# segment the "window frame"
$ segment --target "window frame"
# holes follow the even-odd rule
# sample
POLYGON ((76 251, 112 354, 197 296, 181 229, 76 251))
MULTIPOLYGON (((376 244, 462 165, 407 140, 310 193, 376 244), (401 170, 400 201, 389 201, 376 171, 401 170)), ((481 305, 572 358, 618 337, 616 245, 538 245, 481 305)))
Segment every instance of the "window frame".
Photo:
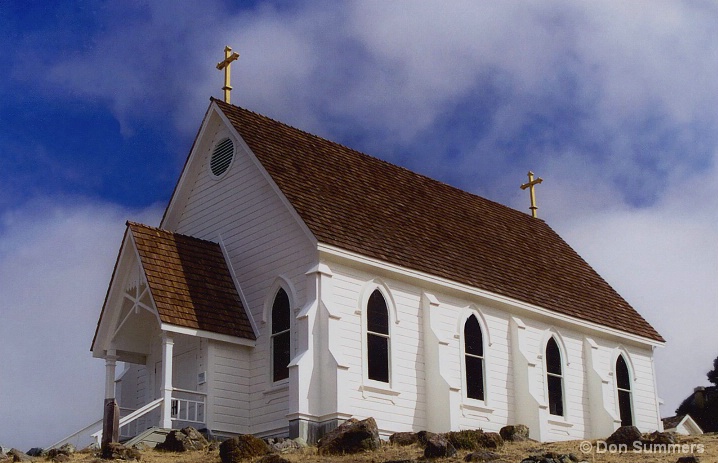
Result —
POLYGON ((373 290, 370 294, 366 304, 366 314, 365 318, 366 326, 365 335, 366 351, 367 379, 379 383, 391 385, 391 348, 390 321, 389 306, 382 292, 378 288, 373 290), (386 344, 385 353, 382 353, 382 360, 385 360, 386 364, 381 370, 380 374, 386 373, 386 381, 372 377, 371 364, 374 364, 370 350, 374 344, 369 340, 373 338, 378 339, 383 339, 386 344), (386 333, 378 331, 372 331, 370 328, 371 323, 369 319, 370 311, 370 307, 372 303, 372 299, 376 296, 381 298, 386 318, 386 333))
POLYGON ((463 398, 468 401, 480 403, 485 405, 487 401, 487 379, 486 374, 487 370, 486 365, 486 354, 487 346, 485 330, 482 325, 481 318, 478 314, 472 311, 463 321, 462 325, 461 336, 462 372, 463 398), (469 369, 467 363, 467 358, 480 359, 481 364, 482 398, 472 397, 469 394, 469 369), (467 352, 467 343, 466 330, 467 324, 473 318, 478 328, 481 339, 481 355, 472 354, 467 352))
POLYGON ((385 395, 395 395, 399 393, 393 390, 394 382, 393 378, 394 370, 394 350, 392 344, 394 334, 394 325, 398 323, 398 316, 396 312, 396 306, 391 290, 380 279, 376 278, 367 282, 360 293, 356 314, 360 316, 361 330, 360 336, 361 350, 362 380, 362 390, 385 395), (382 334, 368 331, 368 306, 371 296, 376 291, 380 292, 386 306, 388 329, 388 335, 382 335, 387 341, 388 378, 388 382, 371 379, 369 375, 369 355, 368 334, 382 334))
POLYGON ((270 359, 269 366, 269 379, 270 384, 275 385, 288 382, 289 378, 289 363, 291 363, 292 353, 292 314, 290 293, 281 285, 273 291, 274 297, 272 298, 269 313, 269 325, 268 329, 269 337, 269 355, 270 359), (275 339, 281 336, 288 336, 288 340, 289 356, 286 369, 286 376, 279 379, 275 379, 275 366, 276 358, 275 339), (287 300, 287 305, 288 323, 287 328, 276 333, 274 331, 274 315, 275 305, 281 292, 283 292, 287 300))
POLYGON ((622 351, 616 358, 613 364, 614 368, 614 373, 616 396, 616 408, 618 412, 619 419, 621 420, 621 426, 631 426, 635 425, 635 414, 633 408, 633 389, 631 385, 633 378, 629 362, 622 351), (621 405, 622 392, 624 397, 628 396, 628 411, 630 415, 630 424, 624 424, 624 418, 622 412, 624 408, 621 405), (626 380, 628 384, 628 389, 622 388, 620 385, 621 382, 619 378, 619 366, 618 362, 622 360, 625 368, 626 376, 626 380))
POLYGON ((548 411, 550 416, 565 419, 567 414, 564 378, 565 378, 565 369, 563 365, 563 361, 565 353, 563 353, 560 344, 555 335, 551 335, 545 343, 543 352, 544 356, 544 375, 546 395, 548 404, 548 411), (558 356, 558 362, 557 364, 560 369, 559 373, 549 371, 549 346, 552 341, 555 345, 558 356), (552 399, 553 396, 551 384, 556 382, 549 379, 558 379, 560 398, 560 414, 553 413, 552 403, 556 403, 552 399))

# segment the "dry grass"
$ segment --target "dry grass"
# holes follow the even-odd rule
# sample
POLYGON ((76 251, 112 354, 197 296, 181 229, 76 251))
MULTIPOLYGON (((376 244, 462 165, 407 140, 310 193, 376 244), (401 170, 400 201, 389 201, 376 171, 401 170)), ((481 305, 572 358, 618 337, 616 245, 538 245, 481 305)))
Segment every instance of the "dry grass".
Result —
MULTIPOLYGON (((642 453, 631 451, 617 454, 608 452, 602 453, 596 452, 596 443, 592 441, 593 451, 586 453, 581 453, 581 441, 567 441, 569 442, 545 443, 528 442, 516 443, 508 443, 502 448, 495 451, 508 463, 518 463, 531 454, 551 452, 562 454, 572 453, 580 458, 592 463, 662 463, 667 462, 674 463, 682 456, 690 455, 692 453, 642 453)), ((293 463, 380 463, 392 460, 423 459, 423 449, 417 445, 402 447, 386 443, 379 451, 343 456, 319 456, 315 448, 311 447, 296 453, 287 453, 282 456, 293 463)), ((201 452, 173 453, 150 450, 142 453, 142 461, 146 463, 220 463, 218 451, 210 452, 201 452)), ((718 434, 714 433, 702 436, 690 437, 679 437, 678 444, 692 446, 697 450, 702 447, 703 452, 696 451, 694 454, 699 457, 701 462, 718 462, 718 434)), ((79 453, 74 455, 70 463, 97 463, 97 456, 89 453, 79 453)), ((435 460, 439 462, 462 462, 468 451, 459 451, 455 457, 435 460)))

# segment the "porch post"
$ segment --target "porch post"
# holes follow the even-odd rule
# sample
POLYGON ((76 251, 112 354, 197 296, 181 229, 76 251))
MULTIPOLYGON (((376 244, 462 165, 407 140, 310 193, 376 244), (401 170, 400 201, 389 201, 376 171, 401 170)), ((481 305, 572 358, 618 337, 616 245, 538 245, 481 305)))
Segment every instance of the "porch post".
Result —
POLYGON ((115 350, 108 350, 105 357, 106 363, 105 402, 104 400, 103 423, 103 431, 101 445, 104 453, 109 443, 118 442, 119 438, 119 420, 120 416, 119 407, 115 398, 115 374, 117 357, 115 350))
POLYGON ((173 388, 172 383, 172 373, 173 369, 172 365, 173 357, 173 339, 171 334, 167 332, 162 332, 162 373, 161 392, 163 400, 161 410, 161 420, 160 427, 167 429, 172 429, 172 392, 173 388))

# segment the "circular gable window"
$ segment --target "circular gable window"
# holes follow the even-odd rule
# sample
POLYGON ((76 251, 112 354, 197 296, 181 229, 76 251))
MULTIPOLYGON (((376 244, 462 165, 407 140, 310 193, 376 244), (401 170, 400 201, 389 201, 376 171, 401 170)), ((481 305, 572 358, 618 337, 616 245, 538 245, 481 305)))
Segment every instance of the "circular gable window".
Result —
POLYGON ((228 138, 224 138, 215 145, 210 161, 210 169, 213 175, 216 177, 222 176, 229 168, 233 159, 234 153, 234 148, 232 140, 228 138))

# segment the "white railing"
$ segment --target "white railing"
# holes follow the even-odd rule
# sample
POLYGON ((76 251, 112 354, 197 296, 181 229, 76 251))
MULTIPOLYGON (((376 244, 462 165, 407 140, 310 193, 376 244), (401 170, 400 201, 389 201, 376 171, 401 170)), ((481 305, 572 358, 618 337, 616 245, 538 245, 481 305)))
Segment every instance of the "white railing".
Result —
MULTIPOLYGON (((171 418, 174 420, 192 423, 205 423, 206 393, 195 391, 173 388, 173 394, 174 396, 171 400, 171 418), (184 398, 189 395, 196 398, 184 398), (199 400, 195 399, 199 396, 199 400)), ((161 406, 164 399, 160 398, 151 402, 123 417, 119 421, 120 433, 121 437, 133 437, 138 434, 137 420, 161 406)), ((102 440, 102 428, 91 435, 99 445, 102 440)), ((92 425, 102 424, 102 419, 100 422, 92 425)), ((84 430, 91 429, 91 425, 84 430)))
MULTIPOLYGON (((121 428, 159 407, 162 403, 163 399, 160 398, 153 401, 138 409, 126 416, 121 418, 119 421, 119 427, 121 428)), ((103 429, 91 435, 99 445, 102 440, 103 429)))
POLYGON ((84 444, 90 432, 91 431, 99 427, 100 429, 102 426, 102 419, 97 421, 74 433, 51 445, 48 449, 58 448, 66 443, 72 443, 78 450, 85 446, 84 444))
POLYGON ((205 423, 205 402, 206 394, 201 392, 187 390, 174 388, 173 392, 177 397, 172 398, 171 409, 171 419, 176 420, 194 423, 205 423), (185 396, 199 396, 200 400, 179 397, 180 395, 185 396))

